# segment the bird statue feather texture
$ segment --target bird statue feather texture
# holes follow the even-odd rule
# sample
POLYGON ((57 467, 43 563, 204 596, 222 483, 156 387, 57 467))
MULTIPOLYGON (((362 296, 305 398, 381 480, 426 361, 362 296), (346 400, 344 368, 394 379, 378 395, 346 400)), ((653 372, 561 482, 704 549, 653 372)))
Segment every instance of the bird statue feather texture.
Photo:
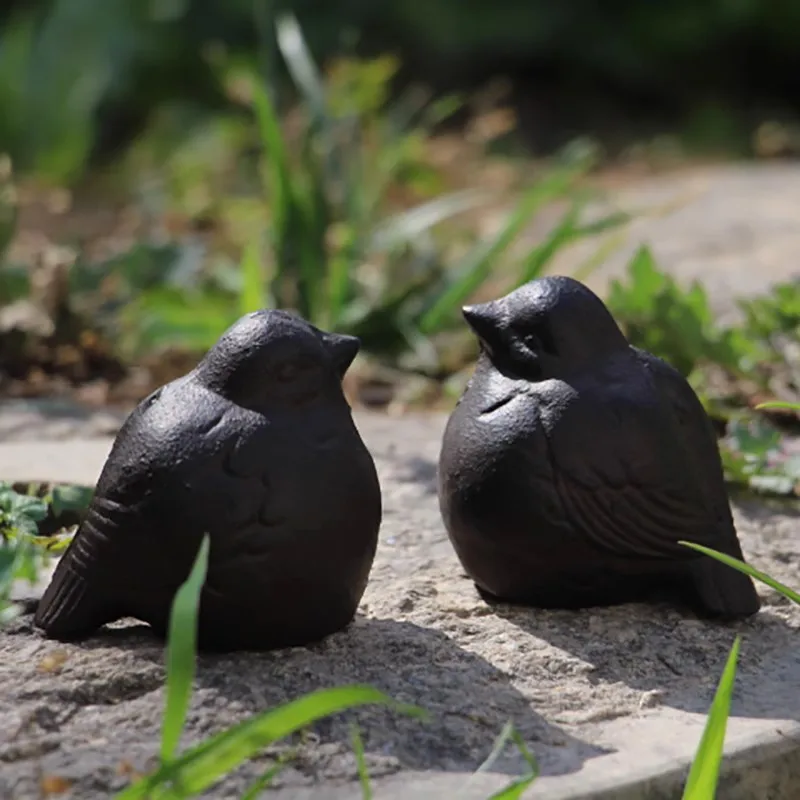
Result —
POLYGON ((262 649, 308 643, 348 625, 365 589, 375 552, 381 517, 380 489, 373 460, 360 439, 340 382, 360 347, 356 337, 325 333, 289 312, 266 310, 245 316, 232 326, 193 371, 157 390, 139 404, 123 424, 102 471, 90 506, 38 607, 35 622, 50 637, 70 639, 88 635, 102 625, 125 616, 139 618, 164 636, 174 594, 187 575, 205 532, 210 535, 210 561, 200 605, 199 646, 212 649, 262 649))
POLYGON ((476 369, 446 426, 439 462, 439 500, 446 529, 465 568, 485 597, 551 607, 580 607, 636 599, 660 584, 680 587, 684 596, 705 612, 733 617, 756 613, 760 604, 751 579, 678 543, 685 539, 742 559, 724 484, 721 460, 711 424, 697 396, 683 377, 661 359, 630 345, 600 299, 578 280, 555 276, 532 281, 499 300, 464 308, 464 316, 480 341, 481 350, 476 369))

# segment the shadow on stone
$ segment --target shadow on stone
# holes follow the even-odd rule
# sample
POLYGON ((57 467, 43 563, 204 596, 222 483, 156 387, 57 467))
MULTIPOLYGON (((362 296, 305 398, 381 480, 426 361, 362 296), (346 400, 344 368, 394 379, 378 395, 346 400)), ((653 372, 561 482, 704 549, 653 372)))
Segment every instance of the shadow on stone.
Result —
POLYGON ((690 712, 706 714, 736 633, 743 637, 731 716, 762 718, 797 718, 800 714, 800 657, 797 651, 796 633, 782 619, 767 607, 748 621, 729 624, 702 619, 672 605, 633 603, 578 611, 545 611, 498 604, 492 606, 492 612, 524 631, 592 665, 588 678, 591 684, 619 683, 643 692, 658 692, 654 705, 663 705, 690 712))
MULTIPOLYGON (((273 755, 290 747, 298 752, 278 782, 285 786, 356 780, 352 746, 352 723, 357 723, 363 739, 370 775, 376 779, 405 769, 471 773, 483 762, 507 720, 511 720, 539 761, 543 775, 556 775, 579 771, 585 761, 606 753, 546 722, 499 668, 459 646, 446 634, 413 623, 359 616, 350 628, 314 646, 274 652, 200 655, 195 688, 184 747, 264 710, 319 689, 349 684, 371 684, 399 702, 420 706, 428 712, 428 719, 410 718, 388 708, 367 707, 323 720, 315 725, 312 733, 271 749, 273 755)), ((57 733, 62 743, 58 753, 44 758, 57 773, 80 774, 72 760, 88 758, 83 746, 71 751, 70 741, 90 742, 105 737, 108 764, 119 762, 133 745, 156 744, 162 704, 163 647, 146 625, 129 625, 104 628, 98 635, 78 644, 44 643, 64 648, 73 667, 67 680, 54 676, 38 681, 35 696, 27 694, 20 698, 50 705, 57 714, 61 706, 73 709, 57 733), (120 731, 119 741, 107 735, 109 730, 120 731)), ((497 773, 517 776, 526 770, 523 760, 510 745, 492 769, 497 773)), ((244 769, 250 780, 265 766, 263 761, 244 769)), ((18 636, 30 625, 23 620, 16 624, 18 636)))
POLYGON ((402 482, 415 483, 420 485, 426 494, 437 494, 437 466, 436 462, 424 458, 412 456, 401 460, 396 475, 396 479, 402 482))
MULTIPOLYGON (((319 765, 326 775, 342 772, 335 764, 336 757, 344 756, 350 770, 350 718, 358 720, 369 760, 377 768, 388 759, 403 768, 471 771, 479 767, 505 723, 510 719, 542 761, 541 766, 546 775, 577 771, 585 759, 602 754, 600 749, 584 744, 545 722, 531 707, 528 701, 494 665, 460 647, 444 633, 407 622, 359 617, 348 631, 331 637, 315 647, 258 655, 204 656, 198 678, 200 686, 254 713, 319 688, 355 683, 372 685, 398 701, 423 707, 430 715, 427 721, 406 717, 390 709, 372 708, 326 720, 315 727, 326 752, 330 747, 331 760, 319 765)), ((512 757, 498 763, 496 770, 518 775, 523 769, 522 758, 512 757)))

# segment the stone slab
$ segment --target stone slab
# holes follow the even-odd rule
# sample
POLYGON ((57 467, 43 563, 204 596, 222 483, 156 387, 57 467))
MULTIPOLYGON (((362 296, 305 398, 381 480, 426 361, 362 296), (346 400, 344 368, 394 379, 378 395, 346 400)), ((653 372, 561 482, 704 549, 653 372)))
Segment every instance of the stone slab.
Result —
MULTIPOLYGON (((650 246, 660 266, 684 285, 698 278, 706 287, 712 308, 724 324, 739 318, 737 298, 764 293, 772 283, 800 280, 800 265, 797 258, 800 247, 800 162, 770 163, 742 163, 695 166, 669 173, 632 179, 625 176, 619 185, 607 185, 607 200, 597 206, 597 214, 618 209, 634 213, 634 221, 626 228, 617 250, 604 258, 603 263, 588 276, 587 283, 603 295, 612 279, 624 276, 629 260, 641 243, 650 246)), ((583 241, 560 252, 550 264, 550 271, 570 274, 594 255, 599 245, 597 239, 583 241)), ((527 245, 537 244, 557 221, 557 208, 541 214, 524 236, 527 245)), ((496 227, 500 220, 489 220, 489 224, 496 227)))
MULTIPOLYGON (((350 745, 350 724, 355 718, 361 727, 376 798, 484 798, 522 770, 522 760, 509 750, 490 772, 470 779, 507 720, 512 719, 539 760, 542 776, 529 795, 551 800, 677 800, 727 654, 736 632, 744 637, 727 745, 727 759, 719 793, 724 800, 793 799, 800 795, 800 612, 771 590, 761 589, 765 609, 752 620, 731 625, 712 624, 673 607, 632 605, 578 612, 549 612, 486 606, 461 571, 440 522, 435 493, 435 466, 444 419, 441 415, 403 417, 357 414, 357 421, 375 457, 384 489, 385 513, 378 555, 358 618, 349 629, 316 646, 274 653, 201 656, 184 745, 309 690, 345 683, 371 683, 400 700, 428 708, 429 721, 405 719, 382 709, 368 709, 324 722, 297 749, 297 756, 267 797, 344 799, 360 797, 350 745)), ((79 645, 62 645, 41 639, 25 616, 0 635, 0 797, 18 800, 39 797, 41 775, 59 775, 72 783, 67 800, 101 800, 125 785, 129 769, 146 769, 156 752, 163 698, 163 647, 141 626, 122 623, 79 645)), ((0 479, 94 482, 110 446, 111 439, 17 440, 0 444, 0 479)), ((796 510, 738 502, 734 510, 744 549, 751 562, 790 584, 798 584, 800 519, 796 510)), ((203 796, 236 799, 265 766, 264 760, 249 764, 203 796)), ((47 432, 45 419, 30 429, 29 439, 47 432)))

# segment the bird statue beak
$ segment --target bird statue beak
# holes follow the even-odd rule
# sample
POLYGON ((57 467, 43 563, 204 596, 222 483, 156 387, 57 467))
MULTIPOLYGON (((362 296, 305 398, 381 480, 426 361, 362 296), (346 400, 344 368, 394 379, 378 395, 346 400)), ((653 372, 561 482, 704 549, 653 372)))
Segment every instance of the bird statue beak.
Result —
POLYGON ((325 346, 341 378, 343 378, 347 370, 354 360, 360 349, 360 340, 356 337, 342 334, 326 333, 323 338, 325 346))
POLYGON ((498 331, 497 324, 496 315, 491 303, 483 303, 462 307, 462 314, 468 325, 479 339, 491 349, 497 338, 498 331))

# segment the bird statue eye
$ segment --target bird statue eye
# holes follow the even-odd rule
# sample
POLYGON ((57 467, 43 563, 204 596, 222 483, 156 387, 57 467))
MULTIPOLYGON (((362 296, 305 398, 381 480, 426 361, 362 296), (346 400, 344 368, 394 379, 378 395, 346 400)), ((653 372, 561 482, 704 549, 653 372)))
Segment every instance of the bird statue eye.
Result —
POLYGON ((539 354, 545 354, 553 356, 557 355, 554 341, 549 330, 542 326, 538 326, 536 331, 529 330, 523 335, 522 339, 527 348, 533 352, 539 354))
POLYGON ((295 380, 300 374, 303 368, 297 362, 291 361, 287 361, 277 366, 275 373, 276 378, 281 382, 287 383, 295 380))
POLYGON ((537 334, 532 332, 528 332, 522 338, 523 342, 529 350, 535 353, 539 352, 541 349, 541 341, 537 334))

